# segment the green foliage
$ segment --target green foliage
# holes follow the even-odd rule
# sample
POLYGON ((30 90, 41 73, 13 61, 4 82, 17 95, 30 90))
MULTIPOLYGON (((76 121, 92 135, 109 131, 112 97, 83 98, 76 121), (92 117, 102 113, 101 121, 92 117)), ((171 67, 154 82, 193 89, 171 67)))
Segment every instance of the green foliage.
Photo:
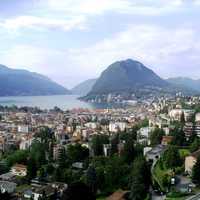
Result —
POLYGON ((197 161, 193 168, 192 173, 192 181, 197 184, 200 185, 200 157, 198 157, 197 161))
POLYGON ((138 157, 134 162, 132 171, 131 176, 130 187, 131 185, 130 199, 133 200, 142 200, 146 198, 147 196, 148 191, 150 184, 150 171, 148 166, 144 158, 142 157, 138 157))
POLYGON ((124 163, 123 159, 117 156, 113 156, 108 158, 102 157, 97 157, 93 158, 92 163, 95 168, 96 172, 97 180, 97 186, 100 191, 104 194, 109 194, 114 191, 120 188, 125 189, 127 189, 129 180, 130 172, 130 167, 128 164, 124 163))
POLYGON ((67 159, 68 159, 70 163, 79 162, 83 161, 89 157, 89 149, 86 147, 84 147, 79 144, 74 144, 76 145, 70 145, 67 147, 67 151, 66 156, 67 154, 67 159))
POLYGON ((199 138, 195 138, 193 142, 190 146, 190 151, 193 152, 197 151, 200 147, 200 139, 199 138))
POLYGON ((17 163, 20 164, 25 164, 27 163, 28 151, 22 150, 18 150, 16 151, 10 155, 6 157, 8 158, 6 159, 7 161, 8 166, 10 167, 17 163))
POLYGON ((184 146, 186 144, 185 135, 182 129, 183 128, 179 128, 177 127, 169 134, 173 136, 173 139, 171 143, 173 145, 180 146, 184 146))
POLYGON ((163 162, 166 168, 169 169, 173 169, 179 166, 181 166, 181 160, 180 155, 178 149, 174 146, 169 146, 167 150, 165 152, 163 156, 163 162))
POLYGON ((97 187, 97 176, 95 168, 93 166, 89 166, 89 167, 86 173, 86 183, 94 195, 95 193, 96 195, 97 187))
POLYGON ((123 153, 122 156, 125 162, 129 164, 134 161, 135 156, 134 141, 131 139, 130 139, 126 141, 124 147, 123 153))
POLYGON ((181 124, 184 125, 185 123, 185 117, 184 112, 182 112, 180 120, 181 124))
POLYGON ((113 155, 117 153, 118 153, 118 149, 119 139, 119 134, 115 134, 111 139, 111 155, 113 155))
POLYGON ((1 161, 0 164, 0 174, 1 174, 5 173, 9 171, 9 166, 8 168, 7 162, 1 161))
POLYGON ((108 144, 109 142, 109 137, 106 135, 97 135, 93 136, 93 137, 91 142, 93 151, 95 156, 99 156, 103 155, 103 146, 104 144, 108 144))
POLYGON ((34 142, 31 147, 30 152, 30 159, 34 160, 36 167, 38 170, 42 165, 46 164, 47 160, 46 159, 46 150, 44 145, 42 145, 44 144, 38 141, 34 141, 34 142))
POLYGON ((150 137, 151 145, 154 146, 160 144, 162 139, 162 136, 164 136, 164 131, 162 129, 156 128, 155 130, 151 132, 150 137))
POLYGON ((146 117, 145 119, 139 122, 137 126, 138 128, 138 130, 143 127, 147 127, 149 125, 149 121, 146 117))
POLYGON ((29 180, 30 180, 36 177, 37 173, 37 169, 35 160, 33 158, 29 158, 27 168, 27 176, 29 180))

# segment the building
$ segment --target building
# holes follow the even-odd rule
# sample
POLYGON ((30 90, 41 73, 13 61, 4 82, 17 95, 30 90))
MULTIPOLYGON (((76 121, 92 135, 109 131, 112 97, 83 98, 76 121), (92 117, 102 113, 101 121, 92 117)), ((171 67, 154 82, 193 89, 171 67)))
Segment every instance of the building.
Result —
POLYGON ((24 177, 27 175, 27 166, 20 164, 15 164, 11 169, 11 173, 14 175, 24 177))
POLYGON ((199 138, 200 136, 200 121, 197 121, 194 126, 194 132, 199 138))
POLYGON ((188 122, 187 124, 186 122, 183 128, 184 133, 186 138, 189 138, 193 135, 194 131, 194 127, 192 122, 188 122))
POLYGON ((29 126, 27 125, 18 125, 18 132, 23 133, 28 133, 29 131, 29 126))
POLYGON ((6 192, 10 194, 14 192, 16 188, 17 184, 12 182, 4 181, 0 181, 0 189, 1 193, 6 193, 6 192))
POLYGON ((23 137, 22 136, 19 147, 21 151, 22 150, 26 150, 29 149, 32 144, 34 139, 33 138, 31 135, 27 135, 23 137))
POLYGON ((93 122, 89 122, 85 124, 85 127, 93 129, 97 129, 99 127, 99 123, 93 122))
POLYGON ((163 135, 161 144, 164 145, 168 145, 172 142, 173 136, 164 136, 163 135))
POLYGON ((151 149, 150 148, 148 152, 147 149, 144 153, 146 154, 144 154, 145 156, 147 161, 151 161, 154 162, 160 158, 162 154, 163 152, 164 154, 165 148, 163 145, 157 145, 157 146, 151 149))
POLYGON ((195 118, 195 122, 200 122, 200 113, 196 113, 195 118))
POLYGON ((172 109, 169 113, 169 115, 172 121, 180 121, 181 119, 181 115, 183 114, 183 110, 181 109, 172 109))
POLYGON ((111 150, 111 144, 104 144, 103 147, 104 156, 107 156, 105 157, 110 156, 111 150))
POLYGON ((191 110, 187 109, 188 110, 185 109, 184 111, 183 109, 185 121, 187 122, 191 121, 194 115, 195 111, 193 110, 191 110))
POLYGON ((47 186, 43 186, 36 189, 35 188, 35 192, 34 190, 32 194, 33 195, 33 199, 35 200, 39 200, 43 198, 43 197, 50 198, 54 195, 55 191, 55 188, 51 187, 53 186, 48 185, 47 186))
POLYGON ((111 122, 109 125, 109 130, 110 132, 114 132, 125 131, 126 127, 126 123, 124 122, 111 122))
POLYGON ((185 158, 185 172, 189 174, 193 173, 192 172, 192 170, 197 160, 197 159, 200 155, 200 150, 197 151, 191 154, 185 158))

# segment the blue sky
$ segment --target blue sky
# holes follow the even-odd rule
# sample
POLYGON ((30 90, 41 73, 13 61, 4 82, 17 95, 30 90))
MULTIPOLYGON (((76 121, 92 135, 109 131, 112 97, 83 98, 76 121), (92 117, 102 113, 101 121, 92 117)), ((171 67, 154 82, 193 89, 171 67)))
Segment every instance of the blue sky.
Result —
POLYGON ((15 68, 22 68, 41 73, 47 76, 69 88, 86 79, 98 77, 102 71, 111 63, 118 60, 130 58, 139 60, 152 69, 162 77, 188 76, 194 78, 200 78, 200 0, 90 0, 0 0, 0 63, 15 68))

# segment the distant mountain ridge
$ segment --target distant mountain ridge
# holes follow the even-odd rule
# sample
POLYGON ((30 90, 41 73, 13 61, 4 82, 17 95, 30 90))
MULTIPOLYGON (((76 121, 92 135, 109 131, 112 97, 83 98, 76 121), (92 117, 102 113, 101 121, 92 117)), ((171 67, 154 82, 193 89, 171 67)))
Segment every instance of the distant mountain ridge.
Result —
POLYGON ((6 67, 8 66, 0 65, 0 96, 18 96, 22 95, 28 96, 33 95, 53 95, 66 94, 70 94, 70 91, 43 75, 25 70, 21 69, 13 69, 6 67))
POLYGON ((96 83, 97 79, 91 79, 87 80, 83 82, 82 82, 73 88, 71 90, 72 94, 79 95, 83 96, 88 94, 91 90, 95 83, 96 83))
POLYGON ((179 86, 186 87, 186 88, 194 90, 200 92, 200 79, 195 80, 195 79, 184 77, 177 77, 173 78, 166 79, 169 83, 179 86))

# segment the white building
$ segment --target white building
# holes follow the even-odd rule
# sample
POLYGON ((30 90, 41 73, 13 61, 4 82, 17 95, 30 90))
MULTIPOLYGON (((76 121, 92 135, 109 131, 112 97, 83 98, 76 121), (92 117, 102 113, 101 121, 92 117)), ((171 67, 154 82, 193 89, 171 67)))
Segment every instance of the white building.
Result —
POLYGON ((94 122, 89 122, 85 124, 85 127, 93 129, 95 129, 100 125, 98 123, 94 122))
POLYGON ((198 122, 200 122, 200 113, 197 113, 195 117, 195 121, 198 122))
POLYGON ((25 150, 29 149, 32 144, 34 139, 33 138, 32 136, 24 136, 26 137, 22 137, 21 140, 20 145, 19 146, 20 150, 25 150))
POLYGON ((112 132, 125 131, 126 127, 126 123, 124 122, 111 122, 109 125, 109 131, 112 132))
POLYGON ((29 126, 27 125, 18 125, 18 132, 23 133, 28 133, 29 131, 29 126))
POLYGON ((181 117, 182 113, 183 115, 183 110, 181 109, 172 109, 169 113, 169 115, 171 119, 171 120, 176 121, 180 121, 181 117))

